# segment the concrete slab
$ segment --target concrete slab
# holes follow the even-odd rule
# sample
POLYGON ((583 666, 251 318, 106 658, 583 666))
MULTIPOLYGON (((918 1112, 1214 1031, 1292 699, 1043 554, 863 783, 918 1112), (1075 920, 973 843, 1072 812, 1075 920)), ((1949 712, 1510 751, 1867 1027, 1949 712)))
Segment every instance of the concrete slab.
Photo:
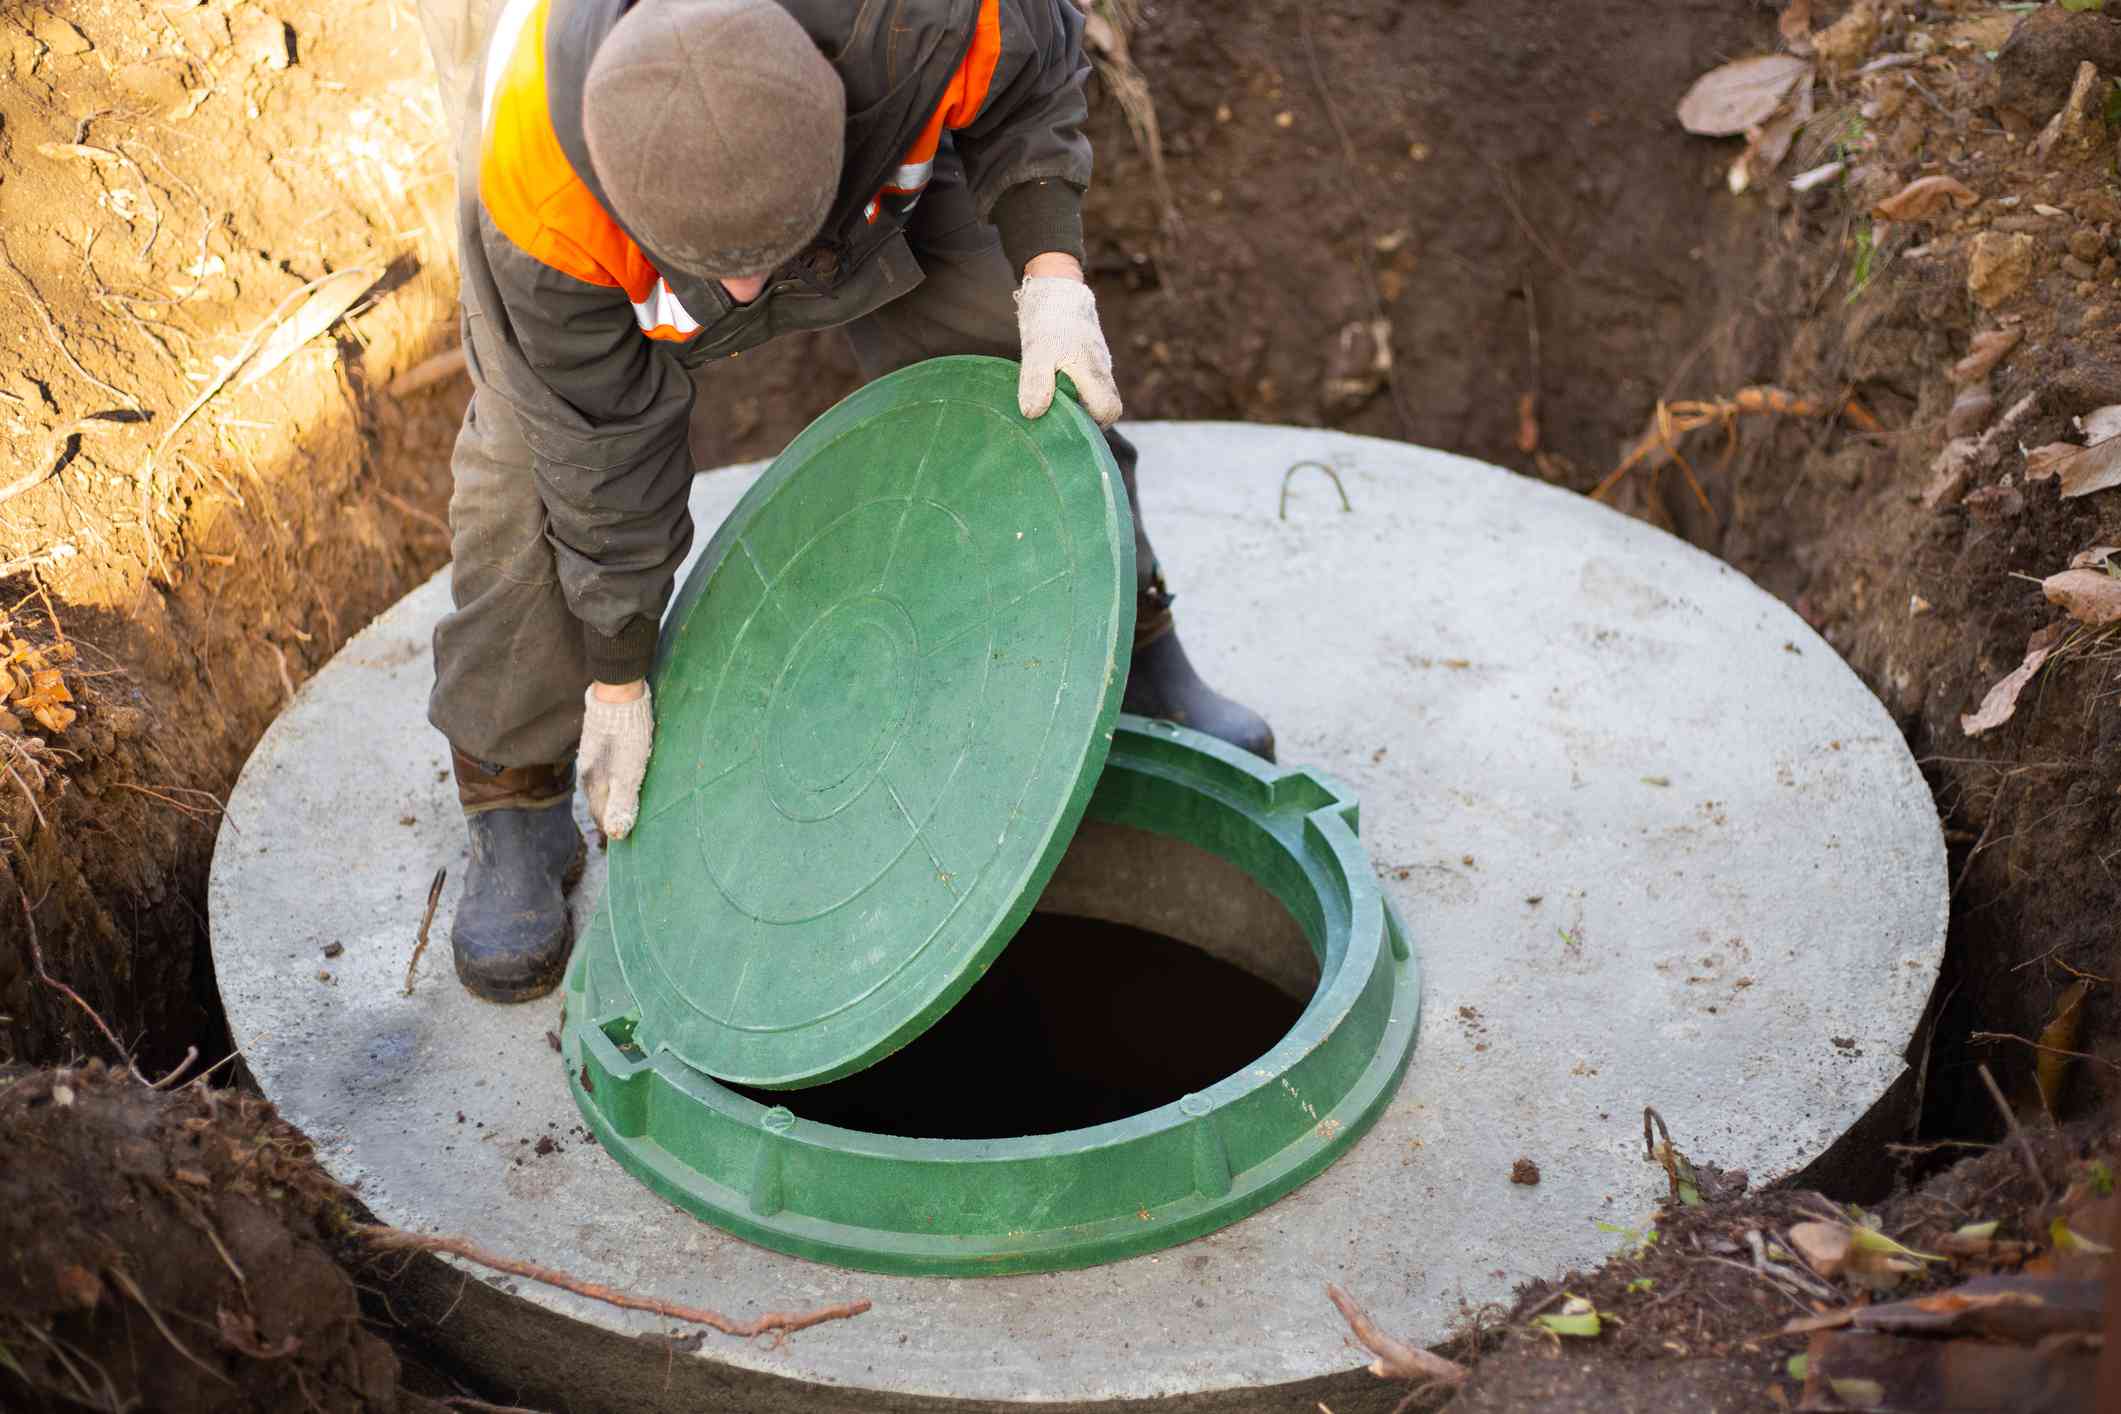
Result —
MULTIPOLYGON (((442 743, 424 724, 429 635, 447 588, 430 582, 345 647, 266 735, 232 798, 211 881, 213 954, 235 1041, 265 1091, 383 1220, 448 1233, 594 1279, 742 1315, 867 1295, 876 1309, 769 1348, 719 1340, 688 1356, 618 1338, 668 1326, 529 1285, 452 1282, 432 1298, 444 1340, 535 1393, 592 1367, 613 1408, 678 1408, 710 1396, 756 1408, 919 1408, 932 1399, 1090 1403, 1189 1395, 1190 1407, 1309 1407, 1321 1390, 1374 1391, 1321 1288, 1330 1279, 1356 1292, 1388 1329, 1435 1341, 1464 1303, 1503 1299, 1514 1280, 1600 1260, 1616 1242, 1593 1223, 1637 1221, 1663 1185, 1640 1148, 1642 1106, 1656 1104, 1689 1154, 1765 1178, 1811 1164, 1888 1092, 1935 976, 1947 919, 1944 850, 1930 795, 1889 716, 1822 639, 1727 565, 1585 500, 1482 464, 1394 443, 1292 428, 1143 424, 1145 513, 1180 594, 1178 622, 1212 679, 1270 715, 1286 761, 1318 764, 1358 788, 1366 843, 1420 950, 1426 1013, 1409 1078, 1377 1129, 1323 1177, 1236 1227, 1160 1255, 1061 1275, 982 1280, 896 1279, 840 1272, 752 1247, 671 1209, 573 1134, 578 1120, 545 1037, 558 1003, 502 1009, 471 1002, 450 975, 445 929, 466 858, 442 743), (428 880, 445 863, 452 877, 414 996, 401 991, 428 880), (1536 1188, 1509 1182, 1519 1155, 1541 1166, 1536 1188), (1353 506, 1344 512, 1326 475, 1302 461, 1333 466, 1353 506)), ((700 479, 692 509, 711 525, 750 481, 742 468, 700 479)))

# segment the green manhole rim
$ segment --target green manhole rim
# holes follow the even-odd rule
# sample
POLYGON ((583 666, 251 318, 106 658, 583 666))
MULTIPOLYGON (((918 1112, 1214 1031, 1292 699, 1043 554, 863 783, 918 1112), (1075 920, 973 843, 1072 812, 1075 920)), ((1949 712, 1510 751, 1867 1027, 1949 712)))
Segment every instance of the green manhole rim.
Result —
POLYGON ((898 1274, 998 1275, 1090 1265, 1161 1249, 1246 1217, 1320 1172, 1354 1143, 1390 1102, 1412 1053, 1421 1006, 1417 961, 1357 839, 1358 804, 1344 786, 1306 770, 1277 768, 1201 734, 1161 722, 1122 716, 1088 816, 1195 842, 1247 870, 1291 909, 1320 958, 1321 978, 1296 1025, 1259 1060, 1197 1093, 1123 1120, 1057 1134, 994 1140, 927 1140, 849 1130, 801 1119, 733 1092, 665 1051, 644 1055, 630 1044, 633 1013, 598 963, 612 945, 601 907, 569 971, 563 1058, 577 1105, 600 1143, 627 1171, 693 1215, 770 1248, 839 1265, 898 1274))

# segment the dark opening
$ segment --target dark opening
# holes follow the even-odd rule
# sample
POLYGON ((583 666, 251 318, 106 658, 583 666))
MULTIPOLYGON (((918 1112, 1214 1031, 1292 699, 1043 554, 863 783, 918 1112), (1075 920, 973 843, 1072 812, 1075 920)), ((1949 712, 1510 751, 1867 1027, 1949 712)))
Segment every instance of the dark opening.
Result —
POLYGON ((1171 1102, 1243 1068, 1272 1048, 1295 1024, 1304 1004, 1261 978, 1192 945, 1131 926, 1039 912, 1028 921, 991 969, 932 1029, 886 1060, 843 1080, 799 1091, 739 1090, 764 1105, 783 1105, 801 1118, 853 1129, 917 1138, 1003 1138, 1052 1133, 1113 1121, 1171 1102))

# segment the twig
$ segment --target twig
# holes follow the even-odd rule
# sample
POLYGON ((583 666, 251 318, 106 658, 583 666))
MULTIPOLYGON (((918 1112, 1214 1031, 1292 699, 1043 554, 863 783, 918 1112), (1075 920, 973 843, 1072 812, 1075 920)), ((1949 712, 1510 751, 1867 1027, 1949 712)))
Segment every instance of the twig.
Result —
POLYGON ((389 396, 401 398, 452 378, 467 370, 466 349, 459 345, 419 361, 396 376, 385 388, 389 396))
POLYGON ((423 918, 419 928, 415 947, 407 967, 403 995, 409 997, 413 995, 415 970, 428 944, 430 930, 446 878, 447 870, 445 865, 438 869, 431 884, 423 918))
MULTIPOLYGON (((1807 1263, 1803 1274, 1794 1268, 1771 1267, 1767 1256, 1764 1236, 1756 1229, 1747 1231, 1746 1240, 1754 1258, 1755 1268, 1763 1274, 1799 1287, 1820 1298, 1837 1302, 1842 1298, 1833 1288, 1811 1272, 1807 1263)), ((1796 1261, 1802 1261, 1802 1255, 1792 1246, 1785 1247, 1796 1261)))
POLYGON ((537 1282, 624 1309, 643 1311, 746 1339, 769 1333, 784 1335, 830 1321, 852 1318, 871 1309, 871 1301, 859 1299, 803 1312, 766 1312, 750 1322, 739 1322, 714 1311, 667 1302, 580 1280, 557 1270, 488 1253, 459 1237, 419 1234, 378 1224, 357 1224, 353 1232, 384 1250, 404 1250, 451 1254, 490 1269, 537 1282))
POLYGON ((1485 154, 1476 152, 1477 157, 1488 171, 1497 191, 1520 230, 1535 247, 1565 275, 1573 273, 1567 263, 1530 222, 1519 203, 1504 174, 1485 154))
POLYGON ((1373 1374, 1381 1378, 1430 1381, 1455 1386, 1463 1383, 1468 1373, 1465 1366, 1385 1334, 1354 1299, 1336 1285, 1328 1283, 1326 1293, 1347 1322, 1358 1341, 1378 1358, 1369 1368, 1373 1374))
POLYGON ((219 1382, 233 1387, 234 1382, 224 1374, 210 1366, 189 1350, 174 1334, 131 1277, 121 1269, 114 1266, 105 1269, 115 1284, 138 1304, 170 1345, 188 1361, 219 1382))
POLYGON ((270 639, 263 640, 274 656, 287 701, 292 702, 296 694, 296 690, 287 666, 286 658, 282 649, 270 639))
POLYGON ((2121 1064, 2090 1053, 2050 1046, 2012 1033, 1988 1031, 1974 1031, 1969 1034, 1969 1040, 1979 1041, 1986 1040, 1991 1041, 2002 1040, 2015 1042, 2039 1051, 2066 1057, 2084 1059, 2121 1072, 2121 1064))
POLYGON ((13 260, 4 242, 0 240, 0 260, 20 285, 36 312, 49 339, 79 376, 97 388, 114 397, 136 412, 141 410, 141 405, 135 397, 95 376, 80 362, 65 343, 45 302, 33 283, 13 260))
POLYGON ((1986 1064, 1981 1062, 1977 1067, 1977 1072, 2002 1117, 2028 1171, 2041 1195, 2042 1207, 2052 1200, 2051 1191, 2028 1139, 1986 1064))
POLYGON ((378 497, 408 516, 422 522, 438 531, 447 539, 453 537, 450 528, 445 522, 384 489, 378 488, 377 493, 378 497))
POLYGON ((188 1047, 186 1056, 166 1075, 150 1084, 149 1089, 162 1090, 175 1083, 190 1067, 197 1060, 199 1052, 196 1044, 188 1047))
POLYGON ((1328 476, 1339 495, 1343 512, 1352 512, 1352 506, 1344 486, 1336 471, 1326 463, 1314 460, 1304 460, 1293 464, 1285 472, 1281 487, 1277 517, 1285 521, 1290 481, 1298 471, 1315 468, 1328 476))
POLYGON ((1700 1253, 1693 1256, 1691 1260, 1720 1264, 1762 1279, 1773 1289, 1784 1296, 1806 1314, 1812 1314, 1811 1308, 1807 1306, 1796 1291, 1778 1279, 1780 1274, 1769 1270, 1758 1269, 1746 1263, 1708 1253, 1700 1253))
POLYGON ((347 272, 337 271, 306 283, 287 294, 267 317, 252 329, 234 355, 220 365, 215 374, 174 420, 137 476, 144 484, 160 459, 193 417, 247 364, 298 301, 347 272))
POLYGON ((47 970, 31 905, 27 895, 20 899, 26 920, 31 960, 39 979, 74 1002, 91 1020, 138 1080, 147 1083, 135 1067, 130 1052, 92 1006, 70 986, 54 977, 47 970))

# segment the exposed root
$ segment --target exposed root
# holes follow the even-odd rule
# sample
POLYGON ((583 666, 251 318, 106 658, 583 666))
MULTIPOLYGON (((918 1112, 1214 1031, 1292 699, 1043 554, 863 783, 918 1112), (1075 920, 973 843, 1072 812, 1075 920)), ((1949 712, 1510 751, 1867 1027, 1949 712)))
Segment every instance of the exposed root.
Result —
POLYGON ((1385 1334, 1357 1302, 1338 1286, 1329 1283, 1325 1290, 1360 1343, 1378 1358, 1370 1367, 1372 1373, 1382 1378, 1417 1381, 1454 1386, 1462 1384, 1468 1374, 1467 1367, 1385 1334))
POLYGON ((461 1238, 413 1233, 382 1225, 359 1224, 352 1231, 381 1250, 447 1253, 490 1269, 537 1282, 624 1309, 643 1311, 746 1339, 769 1333, 779 1337, 826 1322, 851 1318, 872 1309, 870 1300, 860 1299, 803 1312, 766 1312, 750 1322, 740 1322, 711 1310, 662 1301, 572 1277, 564 1272, 489 1253, 461 1238))
POLYGON ((144 1085, 149 1084, 134 1065, 131 1053, 94 1008, 74 989, 51 975, 47 970, 35 921, 33 905, 24 894, 20 899, 25 917, 29 946, 33 967, 38 979, 68 998, 86 1014, 120 1057, 135 1079, 144 1085))
POLYGON ((1666 462, 1677 464, 1699 504, 1720 529, 1722 521, 1692 467, 1678 447, 1687 433, 1715 424, 1724 426, 1725 444, 1716 466, 1719 473, 1727 469, 1738 448, 1738 419, 1743 415, 1776 415, 1798 417, 1839 415, 1864 432, 1883 430, 1877 420, 1856 398, 1845 399, 1837 406, 1801 397, 1771 385, 1741 388, 1732 397, 1703 400, 1658 401, 1650 425, 1613 470, 1588 494, 1602 502, 1628 473, 1647 464, 1653 478, 1666 462))

